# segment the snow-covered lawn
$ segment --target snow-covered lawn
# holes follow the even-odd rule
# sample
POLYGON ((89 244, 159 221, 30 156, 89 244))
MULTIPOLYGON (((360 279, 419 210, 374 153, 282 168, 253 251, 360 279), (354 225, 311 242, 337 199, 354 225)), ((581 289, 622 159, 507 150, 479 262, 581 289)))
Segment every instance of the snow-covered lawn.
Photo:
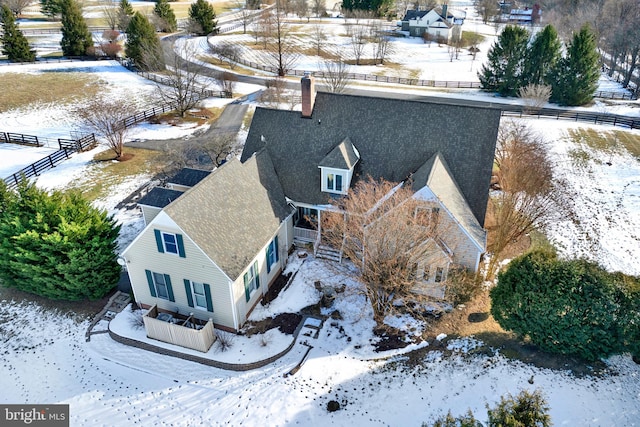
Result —
MULTIPOLYGON (((423 347, 420 366, 405 365, 400 353, 374 353, 371 313, 356 284, 343 272, 310 257, 303 264, 293 256, 289 268, 300 268, 294 283, 270 305, 254 309, 251 319, 258 320, 284 312, 295 312, 320 299, 313 282, 347 286, 334 303, 342 319, 327 319, 317 339, 301 335, 290 353, 261 369, 243 372, 226 371, 121 345, 102 333, 85 342, 84 334, 89 321, 47 311, 33 304, 10 301, 0 301, 0 370, 2 403, 70 403, 71 425, 126 426, 134 425, 357 426, 370 425, 417 426, 449 411, 458 415, 471 408, 482 421, 486 404, 492 405, 504 394, 540 388, 548 399, 552 420, 556 426, 640 426, 640 366, 633 363, 628 355, 610 358, 606 375, 577 378, 568 372, 538 368, 495 355, 475 355, 468 353, 478 342, 472 338, 445 340, 453 355, 427 350, 438 346, 438 342, 423 342, 410 348, 423 347), (294 376, 283 376, 301 360, 307 348, 303 340, 313 347, 301 369, 294 376), (326 406, 331 399, 340 403, 341 410, 328 414, 326 406)), ((640 275, 637 261, 640 257, 640 161, 620 149, 614 154, 592 151, 588 164, 578 167, 569 159, 576 144, 568 140, 566 130, 587 125, 559 121, 526 120, 550 142, 558 172, 568 181, 580 224, 568 219, 553 226, 549 236, 566 256, 589 256, 611 269, 640 275)), ((77 125, 68 109, 35 106, 26 110, 0 113, 0 129, 44 136, 66 134, 77 125)), ((253 361, 276 353, 294 338, 274 331, 263 347, 258 338, 237 337, 228 353, 217 352, 215 343, 208 357, 229 362, 253 361)), ((82 64, 96 74, 96 78, 111 82, 109 87, 133 98, 154 90, 153 86, 111 63, 82 64)), ((142 225, 140 213, 114 211, 115 205, 145 180, 144 175, 114 188, 112 196, 96 203, 112 212, 122 224, 121 248, 139 232, 142 225)), ((79 154, 39 177, 37 184, 46 188, 62 188, 86 171, 94 152, 79 154)), ((135 138, 173 138, 196 130, 147 124, 136 129, 135 138)), ((20 169, 19 160, 6 154, 17 149, 0 144, 0 170, 20 169)), ((142 337, 124 311, 112 325, 121 333, 142 337)), ((450 79, 434 65, 428 72, 443 80, 450 79)), ((620 109, 637 108, 637 103, 618 103, 620 109)), ((389 319, 390 324, 408 324, 407 319, 389 319)), ((612 127, 595 127, 599 132, 611 132, 612 127)), ((33 149, 19 147, 24 154, 33 149)), ((463 96, 477 96, 472 91, 463 96)))

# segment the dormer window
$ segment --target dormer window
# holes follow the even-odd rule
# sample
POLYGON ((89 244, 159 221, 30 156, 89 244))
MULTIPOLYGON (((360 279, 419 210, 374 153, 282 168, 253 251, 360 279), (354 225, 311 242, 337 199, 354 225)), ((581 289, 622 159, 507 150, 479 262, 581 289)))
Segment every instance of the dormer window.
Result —
POLYGON ((350 185, 353 174, 354 167, 360 158, 358 151, 348 138, 347 138, 331 150, 319 164, 321 171, 321 190, 324 192, 339 194, 346 194, 350 185))
POLYGON ((338 173, 327 173, 327 191, 333 191, 341 193, 343 192, 343 183, 344 179, 342 174, 338 173))

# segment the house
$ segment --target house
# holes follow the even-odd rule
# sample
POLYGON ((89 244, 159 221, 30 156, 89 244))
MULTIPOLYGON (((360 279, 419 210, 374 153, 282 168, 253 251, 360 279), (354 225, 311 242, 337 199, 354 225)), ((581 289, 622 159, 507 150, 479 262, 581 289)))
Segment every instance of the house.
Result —
POLYGON ((401 22, 401 30, 408 31, 410 36, 421 37, 426 33, 434 40, 441 40, 448 43, 452 38, 460 37, 461 33, 461 27, 466 16, 466 12, 451 11, 446 4, 440 6, 427 11, 413 10, 408 10, 401 22))
POLYGON ((358 180, 368 177, 413 185, 414 195, 432 212, 439 212, 449 226, 447 235, 420 243, 428 246, 432 255, 418 261, 416 290, 439 298, 450 267, 459 264, 476 271, 486 246, 486 234, 483 227, 501 110, 439 103, 315 92, 313 75, 302 78, 302 111, 256 108, 241 158, 232 160, 213 171, 162 209, 121 255, 130 277, 136 301, 144 306, 212 321, 217 328, 238 331, 254 307, 279 275, 295 242, 310 243, 319 256, 322 237, 321 221, 332 199, 347 194, 358 180))
POLYGON ((541 17, 542 12, 539 5, 536 3, 531 9, 527 7, 523 9, 511 9, 509 14, 508 21, 510 23, 526 25, 531 25, 539 22, 541 17))

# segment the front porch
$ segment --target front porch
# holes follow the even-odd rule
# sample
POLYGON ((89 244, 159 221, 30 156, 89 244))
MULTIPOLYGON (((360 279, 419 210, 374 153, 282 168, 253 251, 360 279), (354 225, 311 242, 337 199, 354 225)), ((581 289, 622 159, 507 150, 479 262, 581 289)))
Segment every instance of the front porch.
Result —
POLYGON ((309 244, 313 245, 313 252, 314 256, 339 262, 343 259, 341 250, 336 249, 322 242, 322 210, 304 207, 299 207, 294 217, 294 225, 293 229, 294 235, 294 244, 301 246, 305 246, 309 244))

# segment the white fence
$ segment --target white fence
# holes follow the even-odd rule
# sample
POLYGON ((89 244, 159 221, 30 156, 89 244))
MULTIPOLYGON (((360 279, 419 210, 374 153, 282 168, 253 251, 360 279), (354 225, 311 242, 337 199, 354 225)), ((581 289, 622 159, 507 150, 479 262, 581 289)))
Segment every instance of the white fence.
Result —
POLYGON ((213 323, 211 319, 200 329, 195 329, 175 323, 158 319, 158 313, 157 306, 154 305, 143 317, 146 332, 148 337, 154 339, 207 353, 216 338, 213 323))

